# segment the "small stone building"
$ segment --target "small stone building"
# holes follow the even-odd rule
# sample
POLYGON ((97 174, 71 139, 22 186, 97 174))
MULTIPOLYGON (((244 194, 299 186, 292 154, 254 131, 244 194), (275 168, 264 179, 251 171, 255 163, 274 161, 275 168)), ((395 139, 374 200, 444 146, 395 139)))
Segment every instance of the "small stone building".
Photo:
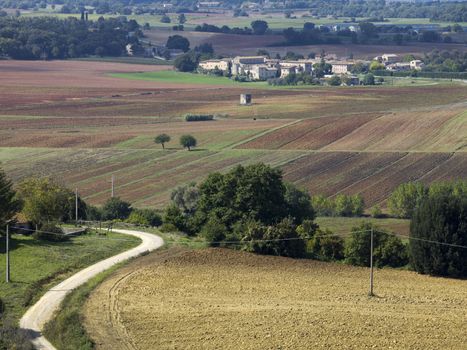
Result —
POLYGON ((240 97, 240 105, 249 105, 251 104, 252 98, 251 94, 241 94, 240 97))

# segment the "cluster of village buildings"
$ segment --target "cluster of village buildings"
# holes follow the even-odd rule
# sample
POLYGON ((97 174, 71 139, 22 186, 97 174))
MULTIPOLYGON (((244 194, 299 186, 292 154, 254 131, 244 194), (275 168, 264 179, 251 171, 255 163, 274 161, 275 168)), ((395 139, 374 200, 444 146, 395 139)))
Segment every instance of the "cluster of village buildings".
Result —
MULTIPOLYGON (((199 67, 202 72, 209 73, 215 71, 229 72, 233 76, 247 76, 254 80, 267 80, 273 78, 283 78, 293 73, 298 74, 304 73, 312 75, 313 65, 321 62, 321 58, 296 60, 291 60, 271 59, 264 56, 238 56, 234 58, 213 59, 200 62, 199 67)), ((385 54, 374 59, 383 64, 387 70, 393 71, 414 70, 421 70, 423 67, 423 62, 419 60, 415 60, 408 62, 402 62, 402 58, 394 54, 385 54)), ((331 72, 336 75, 351 74, 353 66, 360 63, 368 65, 372 62, 359 60, 339 60, 332 55, 330 60, 325 61, 332 66, 331 72)))

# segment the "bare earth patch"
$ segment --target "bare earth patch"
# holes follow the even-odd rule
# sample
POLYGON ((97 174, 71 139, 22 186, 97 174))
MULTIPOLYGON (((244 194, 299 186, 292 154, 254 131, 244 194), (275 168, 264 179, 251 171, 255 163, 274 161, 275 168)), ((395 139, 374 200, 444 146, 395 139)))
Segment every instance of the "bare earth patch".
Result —
POLYGON ((92 294, 85 308, 85 324, 99 349, 135 348, 140 349, 421 349, 465 349, 467 345, 465 326, 467 319, 467 281, 427 277, 412 272, 389 269, 377 270, 375 276, 377 297, 367 298, 368 269, 314 261, 261 256, 224 249, 187 250, 165 251, 162 256, 153 254, 131 264, 108 279, 92 294))

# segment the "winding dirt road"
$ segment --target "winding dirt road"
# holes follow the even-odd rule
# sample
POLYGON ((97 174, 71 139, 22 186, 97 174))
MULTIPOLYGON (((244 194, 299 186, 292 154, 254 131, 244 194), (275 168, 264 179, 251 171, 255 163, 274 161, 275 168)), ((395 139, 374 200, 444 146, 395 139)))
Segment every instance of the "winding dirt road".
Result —
POLYGON ((55 348, 42 334, 42 327, 53 317, 54 312, 58 310, 61 303, 67 294, 74 289, 83 284, 93 277, 116 264, 139 255, 144 252, 151 251, 160 248, 164 243, 161 237, 149 233, 131 230, 115 229, 114 231, 119 233, 131 235, 139 238, 143 241, 140 245, 127 251, 101 261, 82 270, 51 289, 35 304, 24 314, 20 321, 20 327, 29 331, 32 342, 37 349, 55 350, 55 348))

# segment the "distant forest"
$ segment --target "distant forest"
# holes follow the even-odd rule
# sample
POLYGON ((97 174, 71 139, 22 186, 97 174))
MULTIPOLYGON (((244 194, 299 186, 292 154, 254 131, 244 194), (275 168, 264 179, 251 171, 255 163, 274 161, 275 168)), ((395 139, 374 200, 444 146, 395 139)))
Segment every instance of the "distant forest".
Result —
POLYGON ((17 59, 58 59, 80 57, 89 55, 110 56, 119 56, 125 53, 125 46, 129 43, 133 44, 133 49, 137 48, 139 44, 138 38, 142 35, 138 23, 134 20, 128 20, 124 17, 105 19, 101 18, 96 21, 79 20, 75 18, 61 19, 50 17, 34 17, 28 18, 0 17, 0 55, 17 59))
MULTIPOLYGON (((441 2, 437 1, 429 2, 424 1, 412 2, 399 2, 379 0, 290 0, 285 3, 277 0, 277 8, 296 9, 308 9, 316 16, 364 17, 376 18, 380 17, 389 18, 428 18, 432 20, 456 22, 467 22, 467 1, 451 2, 441 2)), ((82 0, 78 1, 74 0, 0 0, 0 7, 5 8, 31 9, 36 8, 45 8, 47 4, 60 4, 64 5, 62 12, 67 13, 73 13, 80 12, 84 6, 92 6, 98 14, 115 13, 128 15, 154 12, 155 7, 163 3, 172 3, 176 9, 186 12, 196 10, 197 0, 82 0)), ((245 1, 241 0, 228 0, 223 2, 225 7, 237 8, 245 1)), ((262 3, 262 0, 253 0, 251 2, 262 3)))

